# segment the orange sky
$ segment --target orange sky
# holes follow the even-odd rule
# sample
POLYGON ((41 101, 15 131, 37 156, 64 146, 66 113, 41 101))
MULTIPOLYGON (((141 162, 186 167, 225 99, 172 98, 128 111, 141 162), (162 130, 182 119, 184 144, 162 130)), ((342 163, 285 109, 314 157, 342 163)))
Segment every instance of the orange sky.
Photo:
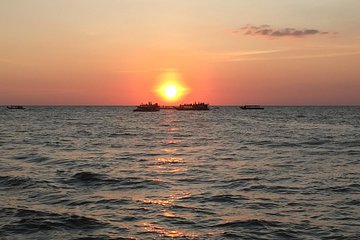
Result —
POLYGON ((213 105, 259 104, 266 105, 360 105, 360 15, 360 1, 356 0, 293 0, 255 0, 251 1, 217 0, 192 1, 188 0, 80 0, 74 1, 52 0, 37 0, 29 1, 14 0, 0 2, 0 104, 45 105, 136 105, 142 102, 154 101, 164 104, 177 104, 182 102, 205 101, 213 105), (174 102, 166 102, 155 89, 164 81, 160 77, 169 72, 176 72, 181 83, 187 90, 183 97, 174 102))

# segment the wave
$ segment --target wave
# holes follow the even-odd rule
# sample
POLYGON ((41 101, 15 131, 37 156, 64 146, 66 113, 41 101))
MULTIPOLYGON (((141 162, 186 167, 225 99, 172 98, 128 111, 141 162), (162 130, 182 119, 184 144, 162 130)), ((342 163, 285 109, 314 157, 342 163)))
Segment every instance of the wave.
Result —
POLYGON ((258 185, 254 185, 249 187, 243 188, 243 191, 263 191, 276 193, 289 194, 295 194, 301 192, 302 189, 301 188, 286 186, 274 186, 258 185))
POLYGON ((222 237, 226 239, 244 239, 244 236, 234 233, 230 232, 224 232, 223 234, 222 232, 222 237))
POLYGON ((28 177, 24 177, 16 176, 18 177, 12 176, 0 176, 0 187, 11 188, 26 188, 32 186, 36 184, 37 183, 30 178, 28 177))
POLYGON ((260 228, 277 227, 281 227, 284 225, 280 222, 272 221, 261 220, 257 219, 251 219, 247 220, 239 220, 223 223, 214 225, 213 227, 230 228, 242 227, 251 228, 260 228))
POLYGON ((323 139, 325 140, 315 140, 305 141, 300 143, 301 147, 303 145, 315 146, 318 146, 330 143, 333 141, 327 140, 323 139))
POLYGON ((37 154, 32 153, 28 154, 24 155, 25 154, 15 156, 14 159, 19 160, 26 160, 30 162, 34 162, 38 163, 45 162, 49 160, 50 160, 50 158, 46 156, 44 156, 37 154))
POLYGON ((2 230, 7 232, 9 234, 29 234, 39 232, 46 230, 89 230, 101 228, 109 224, 100 221, 94 218, 73 214, 62 214, 35 210, 18 208, 8 208, 3 210, 12 215, 12 221, 8 223, 3 225, 2 230))
POLYGON ((338 143, 345 147, 354 147, 356 148, 360 146, 360 140, 356 139, 358 140, 345 140, 341 142, 338 143))
POLYGON ((237 202, 242 201, 247 200, 247 198, 237 195, 217 195, 215 196, 209 197, 207 200, 211 202, 228 203, 239 203, 237 202))
POLYGON ((184 212, 195 213, 209 215, 216 215, 216 214, 212 209, 204 207, 198 207, 188 206, 176 204, 177 205, 174 205, 170 206, 170 209, 175 210, 179 210, 177 211, 184 212))
POLYGON ((75 174, 69 179, 65 180, 65 183, 70 184, 86 185, 97 186, 113 186, 117 189, 123 189, 127 188, 131 189, 144 188, 168 188, 166 182, 156 180, 140 178, 141 177, 131 177, 117 178, 113 178, 105 174, 96 173, 92 172, 88 172, 80 172, 75 174))
POLYGON ((73 175, 72 178, 76 179, 80 181, 88 181, 86 182, 95 181, 102 181, 106 180, 106 176, 101 174, 90 172, 80 172, 73 175))
POLYGON ((238 195, 223 194, 223 195, 206 196, 198 195, 193 196, 189 196, 182 198, 182 200, 193 201, 203 203, 207 203, 211 202, 216 203, 224 203, 222 204, 230 203, 228 204, 238 203, 248 199, 245 197, 238 195))
POLYGON ((224 180, 220 181, 220 184, 217 184, 216 188, 221 188, 219 189, 228 188, 232 189, 241 188, 247 186, 250 184, 262 180, 258 177, 242 177, 244 178, 239 178, 228 180, 224 180))
POLYGON ((360 191, 360 184, 355 183, 351 183, 353 184, 350 184, 342 186, 333 186, 322 188, 317 188, 317 190, 324 191, 328 191, 338 193, 359 193, 360 191))

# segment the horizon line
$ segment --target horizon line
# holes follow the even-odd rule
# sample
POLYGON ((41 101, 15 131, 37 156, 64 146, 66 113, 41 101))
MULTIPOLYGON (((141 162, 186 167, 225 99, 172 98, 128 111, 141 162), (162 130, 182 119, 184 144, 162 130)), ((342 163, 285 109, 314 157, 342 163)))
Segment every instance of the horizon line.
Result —
MULTIPOLYGON (((295 104, 276 105, 268 104, 239 104, 217 105, 213 105, 209 104, 209 106, 218 107, 234 107, 248 105, 257 105, 271 107, 360 107, 360 104, 303 104, 299 105, 295 104)), ((27 105, 17 104, 0 104, 0 107, 15 106, 39 107, 135 107, 139 105, 135 105, 109 104, 98 104, 100 105, 94 104, 31 104, 27 105)), ((179 106, 177 105, 159 105, 162 106, 179 106)))

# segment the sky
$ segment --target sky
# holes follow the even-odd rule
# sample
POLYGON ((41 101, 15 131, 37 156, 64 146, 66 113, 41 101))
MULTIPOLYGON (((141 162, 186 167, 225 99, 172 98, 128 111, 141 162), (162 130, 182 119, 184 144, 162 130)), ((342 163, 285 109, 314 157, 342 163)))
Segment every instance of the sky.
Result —
POLYGON ((170 105, 198 101, 208 102, 212 105, 233 105, 250 104, 273 105, 360 105, 360 0, 352 0, 165 0, 0 0, 0 105, 18 104, 23 105, 135 105, 149 101, 170 105), (182 95, 172 101, 159 94, 159 88, 170 81, 174 82, 183 90, 182 95))

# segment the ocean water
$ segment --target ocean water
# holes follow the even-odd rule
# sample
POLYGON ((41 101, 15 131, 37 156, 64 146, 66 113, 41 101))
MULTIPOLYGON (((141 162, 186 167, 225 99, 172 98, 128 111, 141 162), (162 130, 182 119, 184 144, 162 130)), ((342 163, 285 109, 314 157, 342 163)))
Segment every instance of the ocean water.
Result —
POLYGON ((165 110, 149 113, 132 112, 133 107, 28 107, 24 110, 8 110, 4 106, 0 110, 0 239, 360 239, 360 107, 268 107, 264 110, 242 110, 238 107, 213 107, 210 111, 196 112, 165 110))

